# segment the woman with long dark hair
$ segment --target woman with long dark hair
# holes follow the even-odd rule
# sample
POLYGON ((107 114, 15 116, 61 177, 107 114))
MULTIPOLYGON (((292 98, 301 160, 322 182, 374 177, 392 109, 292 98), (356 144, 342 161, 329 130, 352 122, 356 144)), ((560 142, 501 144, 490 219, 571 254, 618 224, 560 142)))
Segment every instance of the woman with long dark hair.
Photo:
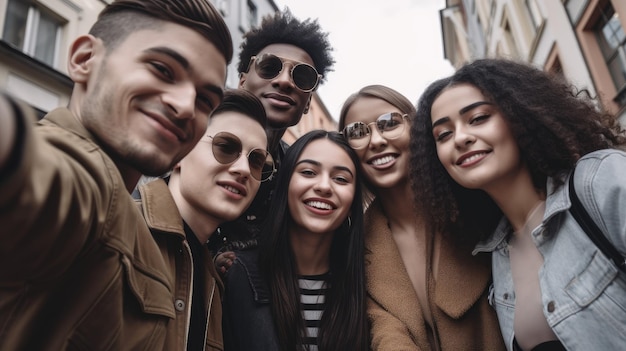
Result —
POLYGON ((361 185, 359 161, 351 148, 338 132, 312 131, 301 137, 289 148, 281 165, 270 209, 271 216, 263 229, 260 249, 237 251, 235 262, 225 275, 226 293, 224 301, 224 329, 226 350, 367 350, 369 346, 365 299, 363 227, 361 185))

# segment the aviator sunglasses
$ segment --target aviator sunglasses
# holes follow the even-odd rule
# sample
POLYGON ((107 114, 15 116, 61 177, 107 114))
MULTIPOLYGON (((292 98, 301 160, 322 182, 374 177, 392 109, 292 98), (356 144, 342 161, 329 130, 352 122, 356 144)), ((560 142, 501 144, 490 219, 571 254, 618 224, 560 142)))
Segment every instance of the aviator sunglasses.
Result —
POLYGON ((405 127, 404 118, 408 118, 408 115, 397 112, 390 112, 380 116, 373 122, 367 124, 363 122, 356 122, 346 125, 342 132, 352 148, 359 149, 366 147, 369 143, 371 138, 371 132, 370 125, 374 124, 381 136, 388 140, 395 139, 401 136, 405 127))
MULTIPOLYGON (((240 139, 236 136, 227 132, 219 132, 213 136, 209 136, 212 140, 212 151, 215 158, 220 164, 229 164, 234 162, 242 156, 242 144, 240 139)), ((253 178, 262 182, 271 178, 275 171, 273 159, 271 155, 267 150, 256 148, 249 151, 247 156, 250 172, 253 178)))
MULTIPOLYGON (((292 64, 290 75, 293 82, 298 89, 304 92, 310 92, 314 90, 322 77, 313 66, 303 63, 292 64)), ((281 58, 272 54, 264 54, 259 56, 251 56, 250 65, 254 59, 256 73, 262 78, 268 80, 276 77, 283 71, 286 62, 281 58)))

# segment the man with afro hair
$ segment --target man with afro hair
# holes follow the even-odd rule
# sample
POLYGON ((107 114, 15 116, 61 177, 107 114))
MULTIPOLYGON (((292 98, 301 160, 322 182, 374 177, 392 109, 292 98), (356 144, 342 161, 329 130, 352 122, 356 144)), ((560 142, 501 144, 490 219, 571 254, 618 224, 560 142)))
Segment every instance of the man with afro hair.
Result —
MULTIPOLYGON (((268 120, 268 147, 277 169, 288 145, 281 140, 287 128, 298 123, 303 115, 308 112, 313 93, 331 69, 334 61, 331 55, 332 48, 328 40, 328 33, 323 32, 317 20, 310 19, 300 20, 292 15, 291 11, 287 8, 264 18, 260 26, 247 32, 240 47, 238 71, 240 76, 239 87, 248 90, 258 97, 265 108, 268 120)), ((227 251, 216 257, 217 265, 223 273, 231 266, 235 256, 230 250, 256 246, 257 242, 256 237, 266 216, 274 186, 274 178, 262 183, 253 203, 249 208, 238 220, 223 225, 218 233, 212 237, 210 245, 214 251, 227 251)))

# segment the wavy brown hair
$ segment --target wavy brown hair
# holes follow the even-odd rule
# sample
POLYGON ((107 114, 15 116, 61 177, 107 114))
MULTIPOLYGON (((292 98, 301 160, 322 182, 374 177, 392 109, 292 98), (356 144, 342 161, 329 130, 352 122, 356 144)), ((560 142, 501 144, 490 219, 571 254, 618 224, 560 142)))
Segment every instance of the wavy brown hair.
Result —
POLYGON ((451 76, 432 83, 424 92, 418 102, 416 118, 411 128, 411 176, 416 205, 436 229, 456 233, 461 229, 468 240, 476 241, 484 238, 492 232, 501 217, 501 211, 486 193, 481 190, 463 188, 450 177, 437 157, 436 145, 432 131, 431 110, 433 103, 442 91, 449 87, 465 83, 476 86, 485 97, 501 111, 519 147, 522 160, 529 168, 535 188, 545 191, 547 178, 552 177, 559 186, 581 156, 596 150, 623 146, 626 142, 624 132, 616 117, 602 110, 586 90, 578 90, 559 76, 548 73, 527 64, 503 59, 480 59, 464 66, 451 76))

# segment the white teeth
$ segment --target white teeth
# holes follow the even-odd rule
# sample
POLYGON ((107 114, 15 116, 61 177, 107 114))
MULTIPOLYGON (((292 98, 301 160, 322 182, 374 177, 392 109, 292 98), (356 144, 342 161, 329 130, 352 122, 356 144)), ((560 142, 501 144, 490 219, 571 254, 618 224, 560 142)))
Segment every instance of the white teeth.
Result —
POLYGON ((473 161, 484 156, 487 153, 478 153, 480 154, 475 154, 463 160, 461 164, 465 164, 473 161))
POLYGON ((231 186, 227 185, 225 185, 224 188, 229 191, 235 194, 240 194, 241 192, 237 189, 231 186))
POLYGON ((310 201, 306 202, 307 205, 315 208, 327 210, 331 210, 332 208, 330 205, 330 204, 318 201, 310 201))
POLYGON ((371 163, 376 166, 385 164, 390 162, 394 160, 396 158, 388 154, 388 156, 386 156, 373 160, 371 163))

